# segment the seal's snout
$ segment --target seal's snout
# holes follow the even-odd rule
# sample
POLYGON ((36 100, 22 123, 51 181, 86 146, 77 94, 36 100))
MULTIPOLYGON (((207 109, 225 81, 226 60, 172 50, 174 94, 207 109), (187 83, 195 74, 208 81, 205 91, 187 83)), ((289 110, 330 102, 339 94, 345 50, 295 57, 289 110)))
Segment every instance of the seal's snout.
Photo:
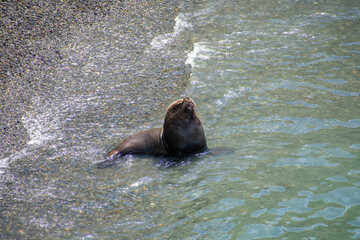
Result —
POLYGON ((187 109, 191 111, 195 110, 194 109, 195 104, 193 100, 191 98, 187 97, 186 96, 183 100, 183 103, 186 108, 187 109))
POLYGON ((196 105, 194 101, 189 97, 185 97, 183 100, 183 102, 185 102, 187 104, 192 104, 194 107, 196 105))
POLYGON ((193 110, 194 106, 194 103, 193 102, 189 102, 188 104, 188 108, 189 110, 193 110))

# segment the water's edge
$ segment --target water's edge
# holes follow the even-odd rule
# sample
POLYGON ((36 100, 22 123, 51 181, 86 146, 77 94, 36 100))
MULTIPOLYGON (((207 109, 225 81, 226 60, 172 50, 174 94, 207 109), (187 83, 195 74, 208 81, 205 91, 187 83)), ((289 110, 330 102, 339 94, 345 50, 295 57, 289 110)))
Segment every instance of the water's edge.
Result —
MULTIPOLYGON (((81 49, 74 49, 73 44, 80 41, 84 33, 100 30, 106 32, 106 22, 115 20, 125 29, 122 33, 120 44, 127 45, 134 43, 123 55, 125 60, 130 54, 133 59, 141 59, 146 54, 145 49, 155 37, 173 31, 175 19, 183 9, 194 4, 175 0, 170 3, 164 3, 149 1, 134 2, 130 1, 117 1, 105 3, 91 2, 78 2, 74 4, 63 2, 52 5, 45 0, 35 4, 15 2, 2 3, 4 34, 0 50, 4 64, 1 68, 0 127, 0 158, 8 157, 26 146, 27 142, 31 140, 27 131, 24 127, 22 119, 31 107, 34 96, 46 99, 49 95, 53 95, 55 82, 64 80, 57 76, 59 71, 66 71, 72 67, 69 63, 76 65, 78 61, 82 61, 81 49), (38 26, 32 27, 35 20, 38 26), (52 28, 47 29, 51 24, 52 28)), ((167 104, 169 97, 184 89, 189 78, 189 69, 185 64, 186 51, 181 50, 183 54, 183 60, 172 70, 162 64, 152 63, 147 66, 163 74, 157 79, 143 79, 149 81, 153 81, 153 88, 162 85, 162 89, 169 89, 170 93, 162 91, 159 95, 149 95, 154 97, 148 100, 161 106, 167 104), (175 71, 177 84, 166 80, 171 77, 175 71)), ((137 80, 134 76, 120 76, 117 80, 119 85, 125 81, 131 84, 137 80)), ((132 112, 133 117, 144 114, 149 114, 152 110, 143 107, 132 112)), ((138 92, 131 92, 134 99, 139 98, 147 88, 137 88, 138 92)), ((124 112, 119 115, 119 122, 126 121, 129 114, 129 109, 128 113, 124 112)), ((134 66, 136 72, 144 71, 143 66, 134 66)), ((135 101, 134 105, 143 103, 135 101)))

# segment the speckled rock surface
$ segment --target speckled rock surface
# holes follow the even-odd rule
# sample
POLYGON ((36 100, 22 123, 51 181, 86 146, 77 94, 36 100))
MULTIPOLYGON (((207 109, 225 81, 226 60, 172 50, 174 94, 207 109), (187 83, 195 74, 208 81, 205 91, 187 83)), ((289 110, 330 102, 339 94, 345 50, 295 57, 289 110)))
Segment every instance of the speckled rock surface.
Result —
MULTIPOLYGON (((1 83, 0 88, 0 159, 20 149, 30 140, 21 120, 23 115, 31 109, 35 98, 43 104, 58 94, 68 94, 70 99, 77 94, 89 98, 90 91, 102 95, 110 89, 118 88, 117 94, 112 94, 109 98, 118 99, 119 108, 109 107, 110 116, 116 109, 116 121, 120 124, 152 111, 148 104, 165 105, 185 87, 191 70, 184 64, 187 51, 191 49, 191 44, 174 42, 159 50, 152 47, 151 42, 155 37, 173 31, 176 18, 183 9, 196 6, 196 1, 108 1, 104 2, 92 1, 10 1, 1 3, 0 42, 0 53, 1 57, 0 70, 1 83), (104 77, 113 77, 104 85, 91 84, 104 77), (72 78, 85 79, 75 84, 72 78), (96 45, 96 37, 101 39, 96 45), (114 78, 114 72, 118 77, 114 78)), ((105 105, 110 103, 105 99, 99 103, 105 105)))

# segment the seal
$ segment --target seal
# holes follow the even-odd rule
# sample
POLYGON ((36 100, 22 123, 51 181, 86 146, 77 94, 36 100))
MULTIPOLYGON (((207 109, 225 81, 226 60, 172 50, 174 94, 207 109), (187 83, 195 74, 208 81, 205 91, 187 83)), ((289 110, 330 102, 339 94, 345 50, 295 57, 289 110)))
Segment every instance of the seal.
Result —
POLYGON ((166 111, 164 123, 162 128, 155 128, 139 132, 126 138, 113 150, 107 155, 108 160, 112 160, 119 156, 130 154, 153 154, 170 155, 179 157, 199 153, 205 151, 207 147, 205 134, 200 120, 195 113, 195 103, 191 98, 185 97, 170 104, 166 111))

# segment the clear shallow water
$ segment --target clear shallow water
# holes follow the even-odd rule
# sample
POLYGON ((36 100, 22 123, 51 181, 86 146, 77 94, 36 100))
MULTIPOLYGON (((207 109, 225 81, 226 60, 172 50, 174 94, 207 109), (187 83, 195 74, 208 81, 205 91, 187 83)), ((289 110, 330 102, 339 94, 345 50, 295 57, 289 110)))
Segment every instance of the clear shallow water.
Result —
MULTIPOLYGON (((160 126, 166 106, 161 106, 150 116, 124 123, 114 121, 116 116, 106 114, 117 109, 109 104, 120 101, 114 90, 109 88, 106 81, 115 81, 110 71, 100 83, 93 82, 94 89, 87 88, 82 76, 65 78, 74 85, 73 90, 62 89, 43 105, 40 99, 34 98, 34 110, 23 121, 32 139, 27 148, 2 162, 13 162, 8 169, 3 170, 3 181, 7 183, 9 194, 4 194, 3 228, 11 232, 8 236, 41 237, 144 239, 259 239, 274 238, 293 239, 339 239, 360 238, 360 157, 359 26, 360 10, 357 1, 343 1, 327 3, 313 2, 265 2, 211 1, 190 12, 179 15, 173 32, 155 37, 147 49, 151 56, 164 53, 170 54, 171 46, 175 44, 185 45, 190 41, 194 49, 188 53, 187 63, 192 65, 191 81, 181 96, 190 95, 197 104, 197 112, 204 126, 212 153, 194 157, 175 167, 166 167, 165 159, 148 156, 126 157, 124 161, 111 168, 100 170, 94 169, 94 162, 103 159, 106 152, 122 138, 141 129, 160 126), (96 94, 96 87, 108 89, 108 95, 96 94)), ((91 59, 82 65, 82 69, 91 69, 91 59)))

